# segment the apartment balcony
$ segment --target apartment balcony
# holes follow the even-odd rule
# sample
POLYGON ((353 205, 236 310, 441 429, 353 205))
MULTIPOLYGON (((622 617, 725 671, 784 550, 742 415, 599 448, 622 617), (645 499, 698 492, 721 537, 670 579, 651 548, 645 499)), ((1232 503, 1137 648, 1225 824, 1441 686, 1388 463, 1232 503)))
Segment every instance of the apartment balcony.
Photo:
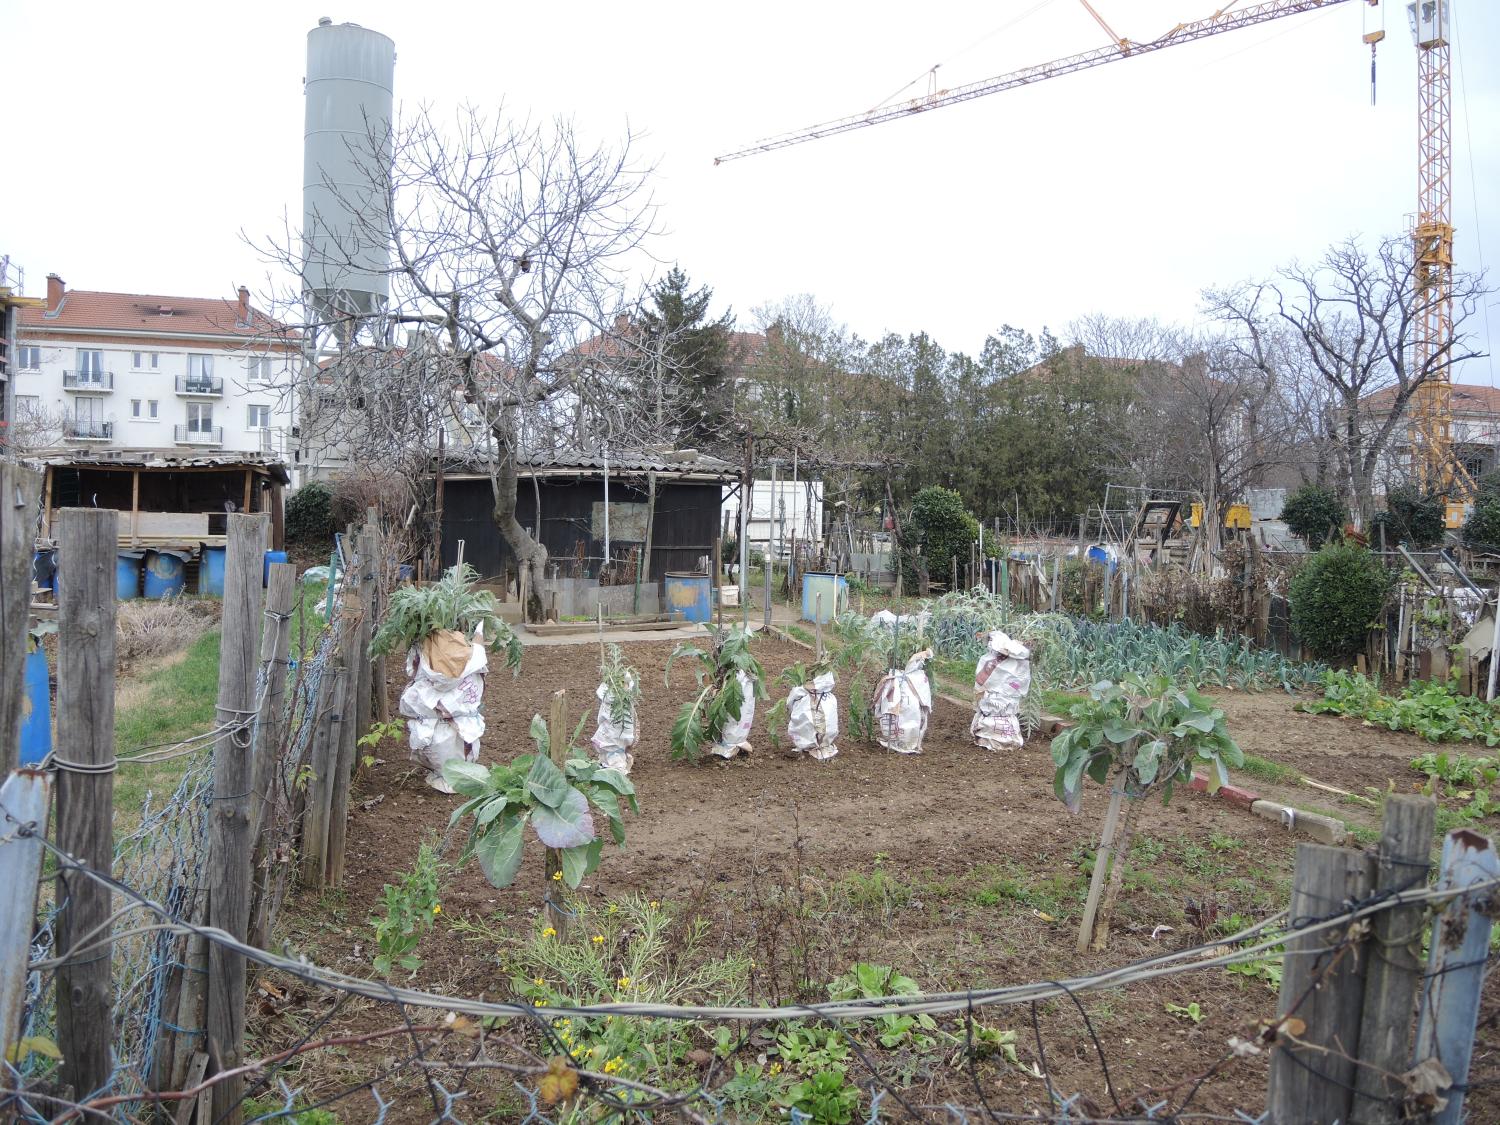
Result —
POLYGON ((176 444, 200 446, 221 446, 223 442, 223 427, 192 428, 182 425, 176 425, 174 429, 174 440, 176 444))
POLYGON ((100 393, 112 391, 114 384, 113 372, 90 371, 86 372, 69 370, 63 373, 63 386, 65 391, 100 393))
POLYGON ((67 438, 75 440, 100 441, 113 440, 113 423, 109 421, 70 419, 64 423, 64 433, 67 438))
POLYGON ((180 396, 191 397, 222 397, 224 386, 223 377, 201 376, 178 376, 175 382, 176 393, 180 396))

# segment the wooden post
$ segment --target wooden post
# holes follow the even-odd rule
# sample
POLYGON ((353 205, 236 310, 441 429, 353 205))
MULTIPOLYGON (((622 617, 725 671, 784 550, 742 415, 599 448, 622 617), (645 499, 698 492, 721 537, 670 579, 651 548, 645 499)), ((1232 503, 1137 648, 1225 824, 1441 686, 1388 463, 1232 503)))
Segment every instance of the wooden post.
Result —
POLYGON ((251 836, 254 843, 252 913, 249 933, 251 945, 263 946, 268 936, 268 881, 262 874, 266 869, 266 829, 275 804, 277 766, 285 733, 285 709, 290 638, 290 619, 295 591, 295 567, 287 563, 275 563, 270 567, 266 597, 261 649, 261 663, 267 680, 257 719, 251 787, 251 836))
POLYGON ((24 670, 28 649, 27 629, 31 596, 36 509, 42 481, 40 474, 16 464, 0 463, 0 769, 10 771, 18 765, 21 721, 25 705, 24 670))
MULTIPOLYGON (((1354 1119, 1365 1125, 1394 1125, 1402 1119, 1400 1100, 1404 1090, 1385 1076, 1403 1073, 1409 1066, 1412 1018, 1421 972, 1420 952, 1425 908, 1418 905, 1385 910, 1372 920, 1374 939, 1366 977, 1358 1054, 1362 1064, 1355 1075, 1354 1119)), ((1398 891, 1425 885, 1436 807, 1432 798, 1397 794, 1386 799, 1375 891, 1398 891)))
MULTIPOLYGON (((224 731, 215 742, 209 861, 209 924, 243 941, 248 935, 252 852, 251 797, 254 769, 250 721, 256 711, 257 650, 260 639, 263 562, 270 520, 266 514, 233 513, 228 516, 226 561, 216 721, 224 731)), ((214 942, 209 948, 206 1038, 213 1073, 239 1067, 243 1060, 245 1013, 246 971, 243 957, 214 942)), ((236 1076, 214 1086, 214 1119, 222 1125, 240 1125, 243 1079, 236 1076)))
MULTIPOLYGON (((63 752, 57 763, 57 844, 66 854, 95 871, 110 873, 113 859, 112 800, 113 795, 116 604, 115 562, 117 553, 118 513, 107 509, 66 509, 59 514, 59 575, 65 594, 59 606, 57 745, 63 752)), ((66 963, 58 969, 58 1045, 63 1054, 62 1082, 82 1095, 104 1087, 113 1071, 110 1047, 112 1028, 111 950, 106 927, 112 896, 109 888, 65 866, 57 877, 56 901, 65 904, 57 922, 57 948, 65 951, 84 941, 92 948, 75 963, 66 963)))
POLYGON ((815 596, 815 617, 814 621, 815 629, 815 659, 821 661, 823 654, 822 625, 822 615, 821 611, 822 601, 822 593, 818 592, 815 596))
POLYGON ((247 514, 251 513, 253 498, 253 470, 246 469, 245 474, 243 497, 243 504, 242 513, 247 514))
MULTIPOLYGON (((1361 949, 1341 946, 1347 936, 1344 927, 1336 927, 1287 942, 1278 1012, 1282 1019, 1295 1017, 1306 1025, 1296 1036, 1302 1045, 1280 1042, 1271 1057, 1267 1107, 1271 1121, 1279 1125, 1319 1125, 1348 1120, 1356 1065, 1352 1056, 1360 1025, 1366 959, 1361 949)), ((1290 926, 1337 911, 1344 902, 1362 900, 1369 893, 1372 861, 1361 853, 1317 844, 1299 843, 1290 904, 1290 926)))
POLYGON ((0 790, 0 805, 14 822, 0 838, 0 901, 8 905, 0 914, 0 1057, 13 1059, 12 1047, 18 1037, 26 996, 27 968, 43 854, 42 842, 46 838, 51 791, 50 777, 40 770, 11 771, 0 790), (17 830, 24 825, 34 826, 23 836, 17 830))
POLYGON ((722 541, 720 537, 715 535, 712 546, 712 587, 716 612, 716 620, 718 625, 722 627, 723 623, 722 582, 722 541))
POLYGON ((956 553, 951 558, 951 571, 949 591, 952 592, 958 590, 958 561, 956 553))
MULTIPOLYGON (((1461 895, 1450 901, 1434 923, 1426 975, 1419 1008, 1415 1062, 1419 1068, 1433 1059, 1447 1072, 1453 1087, 1439 1092, 1448 1102, 1431 1116, 1432 1125, 1456 1125, 1464 1119, 1464 1092, 1468 1080, 1491 935, 1494 890, 1488 889, 1478 894, 1461 895)), ((1500 861, 1489 839, 1465 828, 1450 832, 1444 842, 1439 889, 1462 888, 1500 878, 1500 861)))
POLYGON ((354 697, 358 684, 355 666, 346 666, 340 678, 343 691, 339 710, 335 715, 330 734, 328 761, 330 769, 330 797, 327 830, 327 850, 325 862, 325 878, 328 886, 340 886, 344 872, 348 810, 357 739, 356 732, 357 701, 354 697))
POLYGON ((299 853, 300 863, 300 880, 305 887, 319 888, 323 886, 326 866, 328 830, 341 726, 340 718, 345 704, 345 669, 325 668, 315 707, 315 719, 309 756, 309 777, 299 853))
MULTIPOLYGON (((562 871, 560 851, 548 847, 545 854, 544 877, 544 901, 548 922, 555 929, 559 942, 568 939, 569 915, 560 901, 561 889, 559 877, 562 871)), ((566 724, 566 689, 559 689, 551 695, 548 728, 549 755, 552 761, 559 769, 565 770, 568 751, 567 742, 569 735, 566 724)))
MULTIPOLYGON (((372 689, 373 671, 369 651, 373 619, 376 608, 376 533, 367 525, 357 538, 358 615, 353 641, 352 660, 356 675, 355 718, 356 739, 367 735, 372 721, 373 711, 372 689)), ((349 763, 352 771, 353 758, 352 754, 349 763)))
POLYGON ((1111 795, 1100 836, 1100 845, 1096 852, 1094 865, 1076 946, 1077 952, 1084 953, 1092 942, 1100 899, 1106 885, 1114 841, 1125 796, 1123 779, 1117 778, 1111 788, 1111 795))

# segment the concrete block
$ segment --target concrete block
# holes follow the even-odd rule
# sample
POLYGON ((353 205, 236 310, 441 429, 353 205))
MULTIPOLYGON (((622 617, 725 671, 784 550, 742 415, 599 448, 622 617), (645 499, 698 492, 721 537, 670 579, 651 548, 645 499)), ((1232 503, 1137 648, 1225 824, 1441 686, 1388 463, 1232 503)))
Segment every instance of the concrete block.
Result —
POLYGON ((1257 816, 1280 823, 1291 830, 1305 833, 1321 843, 1337 846, 1343 843, 1347 835, 1347 831, 1342 821, 1325 815, 1295 809, 1265 800, 1257 800, 1251 807, 1251 811, 1257 816))

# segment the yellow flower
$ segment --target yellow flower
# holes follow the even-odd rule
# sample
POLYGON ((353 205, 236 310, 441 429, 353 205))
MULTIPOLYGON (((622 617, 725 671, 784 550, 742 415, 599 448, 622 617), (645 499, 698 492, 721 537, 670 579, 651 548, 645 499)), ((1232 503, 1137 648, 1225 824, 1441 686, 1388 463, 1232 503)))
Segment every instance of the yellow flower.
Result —
POLYGON ((616 903, 612 902, 608 904, 607 911, 608 914, 614 914, 618 912, 618 907, 616 903))
POLYGON ((561 871, 553 872, 552 879, 554 881, 560 881, 563 879, 563 875, 561 871))
POLYGON ((432 909, 432 912, 434 916, 440 915, 442 911, 442 907, 440 903, 435 903, 432 909))
POLYGON ((538 977, 534 979, 535 986, 540 987, 544 987, 546 983, 543 978, 538 977))
POLYGON ((561 1027, 566 1027, 570 1026, 571 1022, 569 1018, 562 1018, 556 1021, 556 1026, 561 1027))
POLYGON ((605 938, 601 935, 596 934, 590 939, 595 945, 604 943, 605 938))
POLYGON ((648 905, 653 909, 659 908, 660 904, 659 900, 651 900, 648 905))
POLYGON ((604 1063, 602 1069, 604 1073, 609 1074, 618 1073, 623 1067, 623 1058, 620 1056, 615 1056, 604 1063))
POLYGON ((542 932, 542 936, 545 938, 551 938, 557 935, 556 929, 548 925, 542 932))
POLYGON ((628 988, 631 983, 631 978, 627 977, 619 977, 617 983, 618 987, 622 988, 628 988))
POLYGON ((773 1077, 779 1074, 782 1068, 780 1062, 773 1062, 770 1066, 769 1071, 769 1075, 773 1077))

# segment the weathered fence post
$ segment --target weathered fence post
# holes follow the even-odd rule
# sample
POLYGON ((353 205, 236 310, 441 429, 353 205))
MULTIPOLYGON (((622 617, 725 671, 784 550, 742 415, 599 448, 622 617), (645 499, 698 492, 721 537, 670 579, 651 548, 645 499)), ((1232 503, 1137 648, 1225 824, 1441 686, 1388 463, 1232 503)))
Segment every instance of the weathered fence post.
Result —
MULTIPOLYGON (((57 844, 65 853, 93 870, 108 874, 113 865, 114 689, 115 680, 117 512, 106 509, 64 509, 59 516, 59 576, 64 592, 59 608, 58 707, 57 736, 57 844)), ((57 925, 57 946, 66 956, 80 940, 90 946, 76 964, 71 959, 58 970, 58 1026, 63 1080, 81 1099, 106 1086, 112 1073, 110 1045, 112 1027, 111 952, 106 925, 111 909, 111 892, 105 885, 64 866, 57 878, 56 900, 63 905, 57 925)))
POLYGON ((1123 778, 1117 777, 1111 787, 1111 794, 1101 832, 1099 847, 1096 851, 1094 865, 1077 942, 1077 952, 1085 953, 1093 940, 1099 903, 1106 884, 1117 830, 1125 797, 1123 778))
POLYGON ((47 832, 51 790, 49 775, 39 770, 11 771, 0 790, 0 808, 7 819, 5 833, 0 838, 0 901, 8 905, 0 914, 0 1058, 15 1059, 12 1047, 18 1038, 25 1001, 28 965, 44 842, 47 832), (17 830, 26 824, 32 826, 24 836, 17 830))
MULTIPOLYGON (((252 852, 251 800, 254 774, 252 724, 260 702, 257 696, 257 652, 261 637, 262 578, 269 528, 268 514, 229 514, 216 721, 221 732, 215 741, 210 840, 208 924, 244 941, 248 933, 252 852)), ((243 1059, 246 977, 245 958, 214 942, 208 949, 207 1042, 213 1073, 238 1067, 243 1059)), ((214 1087, 213 1116, 218 1125, 240 1125, 243 1079, 231 1077, 214 1087)))
POLYGON ((254 852, 252 886, 252 914, 249 932, 250 944, 264 945, 269 925, 268 864, 272 861, 267 852, 269 822, 276 812, 280 754, 286 731, 286 699, 291 617, 295 592, 295 566, 277 562, 269 568, 264 615, 265 620, 260 656, 267 680, 256 723, 255 745, 251 786, 251 821, 254 852))
MULTIPOLYGON (((569 914, 560 901, 560 890, 557 884, 562 872, 561 854, 557 849, 547 848, 545 854, 544 877, 544 900, 548 922, 556 931, 559 940, 566 940, 569 928, 569 914)), ((566 723, 566 689, 559 689, 551 695, 548 728, 549 759, 560 769, 566 770, 569 734, 566 723)))
MULTIPOLYGON (((1492 925, 1490 904, 1497 900, 1493 887, 1481 895, 1465 894, 1451 899, 1434 923, 1426 975, 1419 1008, 1415 1061, 1418 1069, 1433 1063, 1444 1071, 1452 1086, 1437 1092, 1447 1103, 1431 1115, 1432 1125, 1457 1125, 1463 1118, 1464 1093, 1468 1079, 1492 925)), ((1449 833, 1444 842, 1439 889, 1459 889, 1500 878, 1500 859, 1488 838, 1461 828, 1449 833)))
MULTIPOLYGON (((1337 1121, 1348 1121, 1356 1062, 1353 1057, 1360 1026, 1365 958, 1361 950, 1351 947, 1347 927, 1337 926, 1287 942, 1278 1010, 1280 1020, 1299 1019, 1305 1026, 1293 1037, 1285 1029, 1271 1058, 1267 1107, 1272 1125, 1325 1125, 1337 1121)), ((1318 844, 1298 843, 1288 926, 1294 929, 1314 919, 1338 913, 1345 905, 1366 897, 1371 881, 1371 860, 1362 853, 1318 844)))
MULTIPOLYGON (((1386 1076, 1405 1072, 1410 1056, 1412 1020, 1421 972, 1420 952, 1426 916, 1421 904, 1385 910, 1373 919, 1373 940, 1365 984, 1358 1052, 1362 1064, 1355 1077, 1354 1119, 1365 1125, 1394 1125, 1401 1120, 1401 1087, 1386 1076)), ((1395 794, 1386 799, 1375 891, 1399 891, 1425 885, 1436 809, 1433 798, 1395 794)))
POLYGON ((376 607, 376 533, 368 523, 357 539, 358 614, 353 645, 353 659, 357 677, 355 717, 355 739, 364 737, 369 731, 374 711, 372 689, 372 667, 369 647, 372 634, 372 622, 376 607))
POLYGON ((23 677, 28 645, 27 632, 30 603, 36 512, 41 489, 41 474, 10 462, 0 464, 0 769, 10 771, 18 765, 21 720, 25 695, 23 677))
POLYGON ((315 715, 309 758, 309 771, 299 853, 301 882, 305 887, 322 888, 325 882, 330 815, 346 700, 346 671, 341 667, 324 669, 315 705, 315 715))

